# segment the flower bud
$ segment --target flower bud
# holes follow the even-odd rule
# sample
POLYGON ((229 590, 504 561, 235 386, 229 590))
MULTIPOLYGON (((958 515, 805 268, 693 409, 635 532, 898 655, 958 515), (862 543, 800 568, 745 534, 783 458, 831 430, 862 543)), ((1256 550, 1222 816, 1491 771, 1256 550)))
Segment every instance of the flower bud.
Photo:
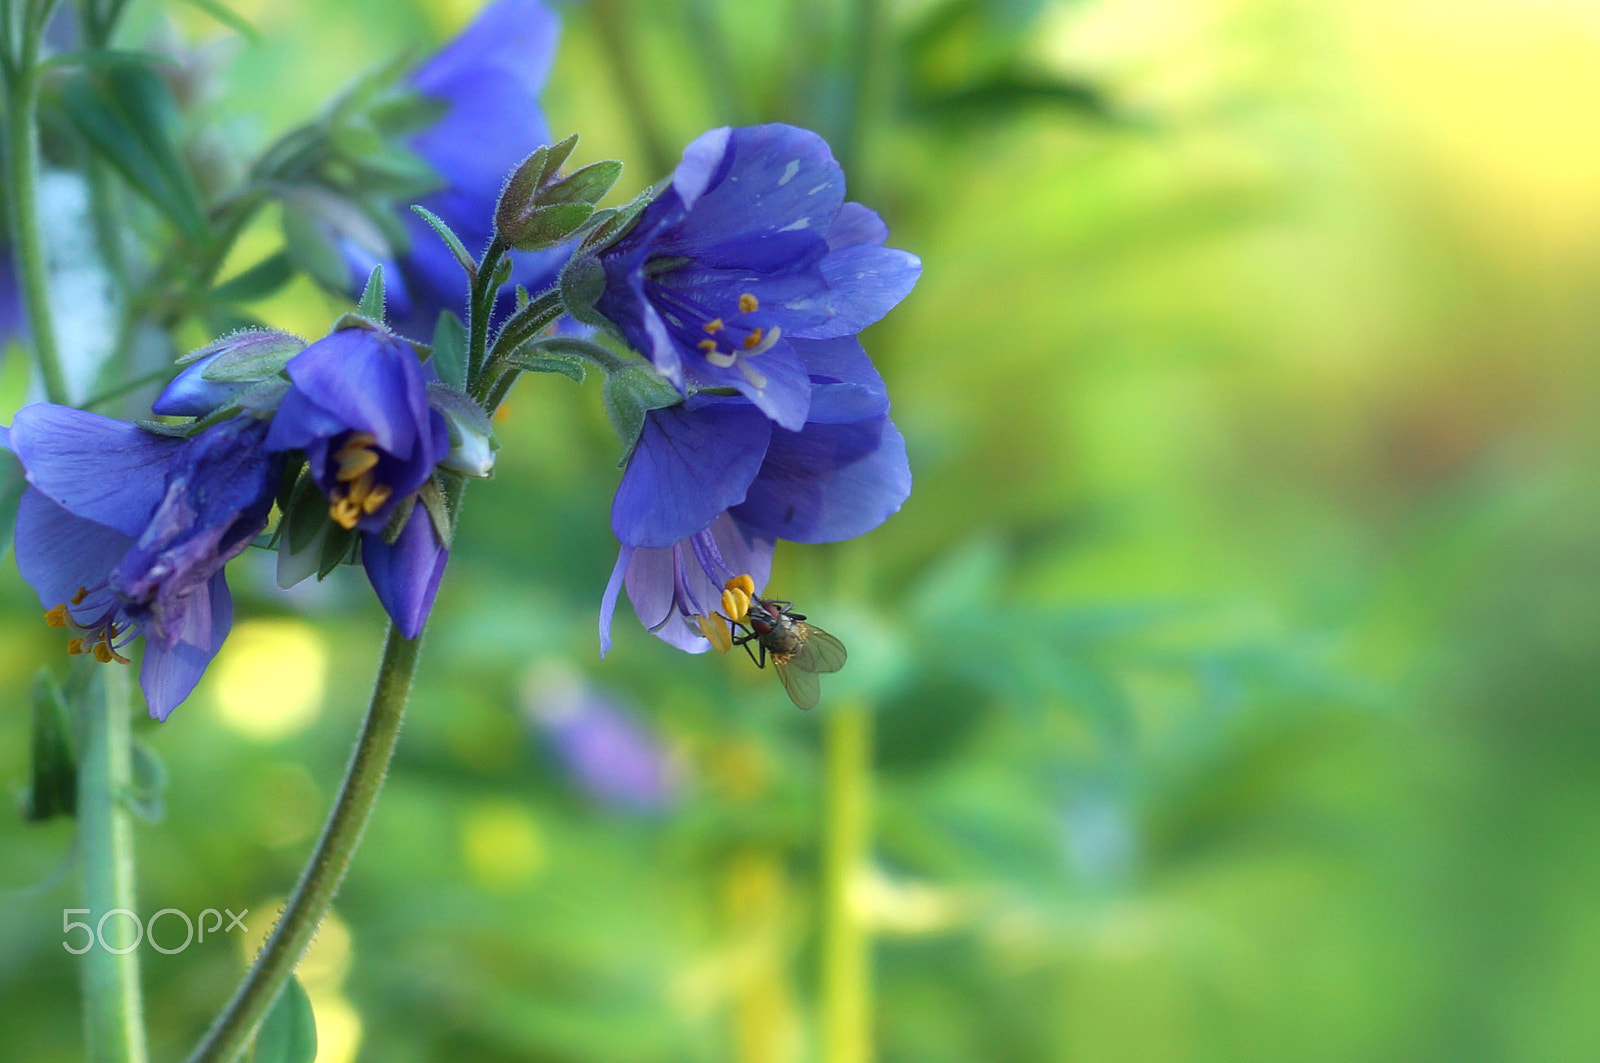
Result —
POLYGON ((436 383, 429 386, 429 400, 431 407, 443 416, 448 426, 450 449, 439 462, 440 466, 469 477, 484 478, 492 474, 499 445, 488 417, 478 405, 462 393, 436 383))
POLYGON ((576 142, 576 134, 551 147, 542 147, 529 156, 512 174, 496 205, 495 218, 498 234, 514 248, 525 251, 539 250, 559 245, 578 231, 595 212, 595 206, 610 190, 621 174, 622 164, 616 161, 599 161, 562 176, 559 171, 576 142))
POLYGON ((185 367, 167 386, 152 404, 152 412, 159 415, 205 417, 254 386, 279 374, 288 360, 304 348, 306 342, 288 333, 274 330, 243 330, 223 337, 187 355, 183 360, 185 367))

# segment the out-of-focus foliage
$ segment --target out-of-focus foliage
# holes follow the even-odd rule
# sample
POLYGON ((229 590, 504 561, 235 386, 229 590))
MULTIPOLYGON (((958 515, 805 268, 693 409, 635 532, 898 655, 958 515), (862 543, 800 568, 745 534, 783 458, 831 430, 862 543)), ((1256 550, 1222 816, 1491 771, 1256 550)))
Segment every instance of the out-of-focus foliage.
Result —
MULTIPOLYGON (((472 490, 394 772, 351 877, 300 976, 316 1011, 322 1060, 440 1061, 816 1059, 824 715, 868 704, 875 731, 873 862, 851 891, 875 938, 876 1048, 884 1061, 1433 1061, 1582 1059, 1600 1036, 1590 999, 1600 973, 1599 476, 1600 37, 1593 5, 1236 0, 1040 3, 921 0, 882 10, 861 84, 860 5, 635 1, 621 14, 660 141, 672 148, 725 119, 805 121, 845 144, 853 188, 926 263, 920 288, 865 340, 887 377, 917 483, 905 510, 862 542, 780 553, 772 586, 849 644, 852 658, 808 716, 741 657, 685 657, 619 620, 617 649, 597 661, 594 614, 614 552, 606 518, 618 454, 595 384, 533 375, 513 395, 494 480, 472 490), (663 757, 651 799, 610 804, 570 763, 544 709, 552 675, 583 682, 663 757), (841 102, 860 90, 869 122, 855 133, 841 102)), ((193 700, 140 736, 166 764, 165 819, 139 832, 143 909, 249 908, 250 941, 221 934, 176 955, 142 953, 156 1058, 186 1051, 265 932, 327 810, 369 690, 381 616, 348 571, 285 597, 263 552, 236 578, 242 622, 193 700)), ((430 6, 240 3, 262 42, 228 44, 226 92, 207 103, 249 147, 313 114, 358 66, 437 40, 469 16, 467 1, 430 6)), ((0 903, 0 1057, 43 1063, 80 1059, 75 965, 60 943, 70 825, 24 821, 0 817, 0 889, 39 887, 0 903)), ((575 161, 628 159, 615 203, 659 177, 607 63, 619 4, 572 5, 547 104, 555 132, 583 131, 575 161)), ((26 793, 35 670, 62 653, 26 588, 9 572, 0 583, 0 776, 26 793)), ((250 309, 268 323, 314 335, 344 308, 300 279, 250 309)), ((233 273, 277 247, 272 218, 247 235, 233 273)), ((24 401, 25 366, 13 355, 0 375, 6 413, 24 401)), ((220 32, 203 13, 173 11, 196 40, 220 32)))

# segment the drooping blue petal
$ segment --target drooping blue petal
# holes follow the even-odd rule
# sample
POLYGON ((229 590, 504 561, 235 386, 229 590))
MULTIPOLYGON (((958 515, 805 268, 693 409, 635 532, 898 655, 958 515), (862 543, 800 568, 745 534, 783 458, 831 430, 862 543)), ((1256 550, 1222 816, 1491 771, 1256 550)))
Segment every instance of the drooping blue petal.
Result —
POLYGON ((116 529, 129 537, 139 536, 165 489, 166 462, 184 441, 154 434, 133 425, 77 409, 40 403, 19 409, 11 428, 11 448, 24 465, 30 484, 75 515, 116 529))
POLYGON ((219 571, 193 596, 196 600, 186 614, 188 619, 183 631, 170 640, 147 636, 144 657, 141 663, 140 681, 151 715, 164 721, 172 710, 191 693, 222 644, 232 625, 232 601, 223 573, 219 571))
MULTIPOLYGON (((409 457, 416 446, 420 430, 429 424, 425 374, 412 348, 400 339, 364 328, 343 328, 312 344, 290 361, 285 369, 294 385, 293 391, 346 428, 373 434, 379 447, 400 458, 409 457)), ((302 427, 298 421, 269 435, 268 448, 277 450, 296 444, 286 442, 293 431, 302 427)))
POLYGON ((362 542, 363 566, 380 601, 402 635, 407 638, 416 638, 423 629, 438 589, 448 558, 448 550, 438 539, 426 509, 419 502, 394 544, 385 543, 381 534, 364 534, 362 542))
POLYGON ((600 645, 600 652, 602 659, 612 646, 611 629, 616 605, 626 571, 634 548, 622 545, 603 594, 599 617, 598 630, 600 645))
POLYGON ((637 547, 666 547, 705 527, 720 513, 741 500, 761 464, 772 429, 766 416, 746 403, 697 395, 684 404, 650 412, 615 497, 612 512, 612 527, 620 542, 637 547))
POLYGON ((811 543, 839 541, 869 532, 898 510, 910 493, 911 480, 904 439, 887 417, 852 423, 808 424, 802 433, 775 432, 765 461, 744 502, 732 510, 735 519, 761 537, 811 543))
POLYGON ((71 600, 80 588, 102 585, 111 569, 133 544, 132 538, 108 526, 73 515, 34 486, 25 490, 19 502, 15 528, 14 549, 19 573, 35 591, 45 609, 71 600))

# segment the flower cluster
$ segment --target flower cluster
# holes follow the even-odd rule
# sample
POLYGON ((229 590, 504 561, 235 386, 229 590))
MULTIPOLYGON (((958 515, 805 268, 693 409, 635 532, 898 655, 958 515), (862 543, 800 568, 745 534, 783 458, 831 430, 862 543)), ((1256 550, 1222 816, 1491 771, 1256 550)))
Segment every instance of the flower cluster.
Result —
MULTIPOLYGON (((232 612, 224 566, 249 546, 277 543, 282 586, 357 560, 400 634, 415 639, 424 627, 448 559, 453 476, 488 476, 495 454, 486 403, 519 368, 537 368, 538 358, 517 353, 565 310, 607 330, 644 358, 626 360, 574 336, 556 339, 587 351, 615 378, 646 376, 658 399, 635 406, 636 437, 610 516, 621 548, 600 609, 602 654, 621 589, 646 627, 673 645, 699 653, 726 583, 764 587, 777 541, 823 543, 863 535, 897 511, 911 490, 904 440, 890 420, 887 388, 856 336, 904 298, 920 274, 916 256, 886 246, 887 228, 872 210, 844 199, 844 175, 820 136, 785 124, 714 130, 691 142, 670 181, 622 211, 595 211, 620 164, 596 164, 561 179, 557 172, 573 142, 529 152, 550 139, 536 100, 554 52, 556 20, 537 0, 496 0, 467 31, 409 76, 414 90, 444 107, 438 120, 407 143, 444 181, 424 202, 458 240, 454 249, 408 212, 409 249, 387 261, 387 317, 375 296, 312 344, 273 329, 233 333, 192 354, 151 408, 187 424, 139 425, 42 403, 22 409, 0 441, 21 460, 28 483, 17 517, 16 559, 54 626, 73 629, 68 652, 126 664, 131 640, 146 637, 140 678, 152 713, 163 719, 193 688, 227 634, 232 612), (515 256, 500 292, 478 285, 469 308, 461 247, 546 246, 565 240, 565 247, 515 256), (481 324, 493 309, 506 323, 492 347, 480 327, 475 352, 430 352, 405 337, 433 335, 446 309, 481 324), (537 218, 551 238, 525 243, 494 230, 499 218, 537 218), (516 300, 515 285, 549 290, 530 302, 516 300)), ((382 262, 349 240, 340 245, 352 269, 382 262)), ((0 299, 0 338, 21 324, 0 299)), ((556 741, 587 748, 563 722, 556 741)), ((473 276, 504 278, 486 261, 473 276)))
POLYGON ((820 136, 787 125, 713 130, 690 144, 668 187, 625 236, 599 254, 607 282, 595 308, 688 397, 681 405, 650 411, 615 497, 611 525, 622 547, 603 599, 600 621, 602 653, 610 646, 610 627, 619 590, 625 586, 638 618, 651 632, 691 653, 711 646, 702 633, 728 578, 748 574, 759 591, 766 582, 776 541, 825 543, 862 535, 899 509, 911 490, 904 440, 888 417, 888 391, 855 335, 903 299, 921 272, 916 256, 884 246, 888 229, 871 209, 844 200, 843 174, 820 136))

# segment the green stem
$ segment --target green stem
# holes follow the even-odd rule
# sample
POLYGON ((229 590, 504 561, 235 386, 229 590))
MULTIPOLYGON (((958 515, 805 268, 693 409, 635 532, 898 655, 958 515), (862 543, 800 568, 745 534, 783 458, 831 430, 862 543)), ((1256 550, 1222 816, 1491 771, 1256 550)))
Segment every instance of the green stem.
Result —
POLYGON ((871 718, 867 706, 856 701, 838 703, 826 718, 824 741, 826 781, 823 865, 823 883, 821 1059, 826 1063, 869 1063, 872 1058, 871 977, 870 940, 854 898, 854 885, 867 863, 870 841, 871 718))
POLYGON ((6 195, 16 269, 21 284, 35 356, 47 398, 53 403, 66 404, 69 400, 57 344, 49 296, 47 262, 38 216, 37 190, 40 164, 37 118, 41 74, 37 65, 38 35, 31 22, 24 27, 23 50, 7 84, 7 120, 6 145, 7 169, 6 195))
POLYGON ((391 624, 367 717, 339 796, 312 857, 272 933, 230 1001, 188 1063, 231 1063, 243 1052, 311 942, 344 877, 374 807, 395 748, 416 667, 421 638, 405 640, 391 624))
POLYGON ((502 258, 510 249, 497 233, 493 238, 481 261, 473 278, 468 305, 468 380, 469 390, 476 388, 484 371, 487 358, 488 331, 495 301, 494 278, 502 258))
POLYGON ((82 708, 82 753, 78 774, 78 849, 82 855, 82 887, 89 925, 97 929, 97 939, 83 956, 81 971, 88 1059, 93 1063, 144 1063, 148 1059, 142 1013, 137 940, 132 938, 129 916, 106 917, 106 913, 121 910, 137 915, 131 814, 122 800, 131 783, 131 743, 127 678, 120 669, 101 667, 86 686, 80 701, 82 708), (133 944, 125 953, 113 952, 133 944))
POLYGON ((887 14, 884 0, 854 0, 846 64, 846 93, 842 128, 833 145, 835 156, 847 173, 851 173, 855 194, 860 196, 861 178, 853 172, 860 166, 860 155, 868 131, 879 110, 891 51, 886 40, 887 14))

